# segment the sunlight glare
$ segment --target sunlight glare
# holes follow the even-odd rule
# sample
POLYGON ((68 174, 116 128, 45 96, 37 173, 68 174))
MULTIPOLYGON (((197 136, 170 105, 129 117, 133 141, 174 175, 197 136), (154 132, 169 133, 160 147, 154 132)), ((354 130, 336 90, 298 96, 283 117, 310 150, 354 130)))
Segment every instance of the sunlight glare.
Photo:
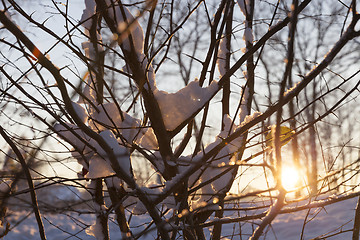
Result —
POLYGON ((289 191, 293 190, 298 187, 298 183, 300 176, 299 177, 299 172, 293 167, 284 167, 282 170, 282 178, 281 178, 283 186, 285 189, 285 190, 289 191))

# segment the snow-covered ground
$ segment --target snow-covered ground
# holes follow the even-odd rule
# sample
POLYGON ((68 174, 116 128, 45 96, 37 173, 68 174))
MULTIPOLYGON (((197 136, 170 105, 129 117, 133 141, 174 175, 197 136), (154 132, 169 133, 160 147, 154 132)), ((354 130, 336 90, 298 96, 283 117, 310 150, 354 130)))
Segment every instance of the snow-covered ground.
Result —
MULTIPOLYGON (((285 239, 290 240, 300 239, 302 230, 304 239, 313 239, 324 234, 329 236, 342 231, 342 233, 325 239, 351 239, 352 231, 345 231, 352 229, 357 201, 357 197, 330 205, 323 208, 314 208, 309 212, 306 210, 288 214, 284 214, 278 215, 267 230, 262 239, 285 239)), ((51 240, 80 239, 96 239, 86 234, 86 231, 95 220, 93 215, 85 213, 81 214, 74 212, 64 212, 56 214, 48 213, 43 213, 43 220, 46 231, 47 239, 51 240)), ((31 212, 23 210, 11 211, 8 219, 11 224, 11 230, 4 240, 35 240, 39 239, 37 224, 34 216, 31 212)), ((256 226, 246 222, 225 224, 223 233, 224 239, 248 239, 256 226)), ((150 220, 146 214, 139 216, 133 216, 130 223, 134 234, 141 232, 150 220)), ((119 229, 112 218, 109 225, 111 239, 121 239, 119 229)), ((139 239, 155 239, 157 233, 152 232, 139 239)), ((237 217, 239 216, 237 211, 227 212, 228 217, 237 217)), ((260 213, 265 210, 261 209, 255 213, 260 213)), ((244 216, 244 211, 242 211, 240 216, 244 216)), ((255 212, 248 212, 249 216, 255 212)))

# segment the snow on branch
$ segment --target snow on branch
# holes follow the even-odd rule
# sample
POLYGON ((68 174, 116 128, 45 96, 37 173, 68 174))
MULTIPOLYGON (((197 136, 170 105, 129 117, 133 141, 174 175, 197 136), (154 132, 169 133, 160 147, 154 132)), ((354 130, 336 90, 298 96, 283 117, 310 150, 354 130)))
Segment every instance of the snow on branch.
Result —
POLYGON ((150 149, 157 149, 158 147, 156 139, 152 128, 148 127, 142 127, 142 122, 138 119, 131 116, 127 113, 119 110, 115 103, 110 102, 99 105, 98 110, 100 111, 92 111, 90 114, 90 119, 89 124, 95 129, 102 131, 108 129, 119 130, 121 133, 121 137, 125 139, 129 143, 135 142, 145 148, 150 149))
MULTIPOLYGON (((104 150, 96 141, 92 139, 87 135, 78 127, 69 123, 65 123, 66 127, 60 124, 55 124, 54 128, 59 136, 67 140, 70 144, 78 149, 83 152, 79 153, 73 151, 72 154, 83 166, 87 173, 85 177, 92 179, 93 178, 105 177, 110 176, 115 174, 115 172, 112 168, 109 159, 107 159, 107 154, 104 150), (94 148, 94 150, 89 148, 84 141, 94 148), (86 162, 81 158, 85 157, 86 162), (70 128, 71 130, 67 129, 70 128)), ((130 158, 127 148, 121 145, 120 144, 113 133, 109 130, 102 130, 99 134, 103 139, 110 147, 113 150, 119 164, 128 176, 132 175, 131 171, 130 158)))
POLYGON ((243 40, 246 42, 252 43, 253 41, 253 37, 252 28, 248 27, 246 27, 244 31, 243 40))
POLYGON ((255 240, 259 239, 262 234, 264 230, 275 218, 280 212, 280 211, 284 205, 285 195, 287 193, 283 189, 279 191, 279 194, 274 204, 271 206, 266 215, 259 225, 255 230, 249 240, 255 240))
MULTIPOLYGON (((84 34, 87 36, 88 40, 82 43, 82 47, 85 53, 85 55, 90 61, 90 66, 98 71, 100 66, 97 65, 99 53, 104 51, 102 44, 102 37, 100 33, 97 29, 97 18, 95 18, 96 14, 96 5, 94 0, 85 0, 85 8, 82 15, 80 21, 85 29, 84 34)), ((97 81, 95 72, 89 70, 84 76, 85 86, 83 93, 86 98, 95 103, 97 94, 95 85, 96 87, 97 81)), ((84 100, 80 97, 79 101, 81 104, 84 100)))
POLYGON ((159 104, 167 130, 173 130, 200 108, 207 102, 211 99, 213 95, 217 90, 217 81, 212 81, 211 85, 205 88, 200 87, 198 79, 195 79, 186 86, 175 93, 170 93, 163 91, 159 90, 155 90, 154 94, 159 104))
MULTIPOLYGON (((120 44, 121 44, 124 49, 130 52, 132 51, 132 44, 134 49, 138 56, 139 60, 143 52, 144 42, 144 37, 143 30, 139 23, 125 6, 119 6, 117 3, 116 5, 108 9, 108 16, 116 23, 118 32, 121 33, 115 37, 120 44), (130 38, 131 35, 131 40, 130 38)), ((112 1, 106 0, 106 4, 111 7, 112 1)))
MULTIPOLYGON (((182 123, 196 112, 203 107, 205 103, 209 101, 218 89, 216 81, 213 81, 211 85, 206 88, 201 88, 197 79, 175 93, 170 93, 158 89, 156 85, 155 72, 151 64, 143 52, 144 38, 143 30, 137 20, 133 16, 128 9, 124 6, 115 5, 114 7, 108 10, 108 16, 115 22, 119 33, 118 40, 123 50, 130 52, 134 51, 143 71, 146 75, 150 88, 149 89, 147 84, 137 87, 141 88, 143 87, 148 90, 152 90, 153 94, 159 105, 162 116, 167 130, 171 131, 177 128, 182 123)), ((131 72, 130 67, 126 66, 127 71, 131 72)), ((109 5, 108 1, 105 2, 109 5)))
POLYGON ((227 37, 225 36, 223 36, 220 41, 219 46, 218 54, 217 59, 217 65, 219 70, 220 76, 224 76, 226 72, 226 67, 225 69, 226 61, 226 57, 227 53, 231 50, 229 50, 226 45, 227 39, 227 37))

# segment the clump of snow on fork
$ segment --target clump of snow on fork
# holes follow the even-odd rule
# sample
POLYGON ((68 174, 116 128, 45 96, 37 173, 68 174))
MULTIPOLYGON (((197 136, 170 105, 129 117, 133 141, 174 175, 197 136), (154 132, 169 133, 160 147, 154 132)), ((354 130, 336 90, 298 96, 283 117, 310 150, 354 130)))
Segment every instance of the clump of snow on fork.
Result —
MULTIPOLYGON (((144 38, 143 31, 139 23, 134 18, 126 7, 122 6, 126 16, 123 16, 120 6, 115 6, 115 10, 111 7, 108 12, 110 17, 117 20, 118 29, 121 36, 120 42, 124 50, 131 52, 131 45, 129 39, 130 34, 126 31, 125 33, 121 32, 128 27, 132 36, 132 40, 138 60, 141 65, 143 70, 146 75, 148 83, 140 87, 143 87, 149 91, 152 91, 159 105, 165 125, 166 129, 170 131, 173 130, 190 117, 201 108, 211 99, 218 89, 217 82, 213 81, 211 85, 205 88, 200 87, 198 80, 196 79, 180 90, 174 93, 170 93, 158 89, 156 85, 155 72, 151 63, 149 63, 147 58, 143 52, 144 38)), ((131 71, 129 67, 126 67, 127 71, 131 71)))
POLYGON ((126 140, 129 143, 134 142, 146 149, 154 149, 154 150, 158 148, 156 139, 152 128, 148 127, 142 127, 142 122, 138 119, 131 116, 127 113, 122 111, 117 107, 115 103, 105 103, 98 106, 99 111, 92 111, 91 116, 92 121, 88 122, 93 128, 102 131, 106 129, 118 129, 121 133, 122 138, 126 140))
POLYGON ((205 103, 209 101, 213 95, 217 90, 218 86, 216 81, 212 81, 209 87, 204 88, 200 87, 199 83, 197 78, 186 86, 175 93, 169 93, 164 91, 156 90, 155 89, 154 94, 158 102, 164 121, 167 130, 173 130, 200 108, 205 105, 205 103))
MULTIPOLYGON (((58 135, 62 137, 78 150, 81 154, 76 151, 72 151, 72 154, 87 171, 86 177, 91 179, 93 178, 106 177, 115 174, 112 168, 106 152, 103 149, 97 142, 82 131, 78 126, 68 123, 62 124, 55 124, 54 128, 58 135), (84 161, 83 157, 86 157, 87 162, 84 161)), ((127 174, 131 175, 130 157, 126 147, 121 145, 115 136, 114 133, 107 129, 100 132, 99 135, 113 150, 119 164, 127 174)), ((75 110, 82 108, 80 104, 75 110)))

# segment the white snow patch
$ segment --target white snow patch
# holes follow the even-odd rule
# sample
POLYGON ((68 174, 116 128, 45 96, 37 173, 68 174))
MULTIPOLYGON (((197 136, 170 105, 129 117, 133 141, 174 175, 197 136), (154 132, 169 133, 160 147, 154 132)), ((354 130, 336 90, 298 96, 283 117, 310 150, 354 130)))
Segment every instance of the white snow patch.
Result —
POLYGON ((212 82, 208 87, 204 88, 200 87, 198 80, 197 78, 186 86, 175 93, 170 93, 163 91, 158 90, 154 91, 154 95, 157 100, 165 123, 166 129, 170 131, 175 129, 177 127, 184 121, 188 118, 200 108, 205 105, 206 102, 210 100, 214 93, 218 90, 218 86, 216 81, 212 81, 212 82))
MULTIPOLYGON (((89 74, 87 73, 84 79, 84 83, 85 85, 83 90, 83 94, 85 98, 86 98, 91 102, 96 102, 96 92, 93 86, 94 86, 95 78, 95 74, 93 73, 89 74)), ((78 103, 85 103, 84 99, 81 97, 79 97, 78 103)))
POLYGON ((143 127, 140 120, 131 116, 125 112, 120 112, 115 103, 105 103, 98 106, 99 112, 95 111, 91 112, 91 117, 92 121, 89 123, 92 128, 98 130, 103 131, 106 129, 115 129, 119 130, 123 138, 129 143, 135 142, 145 148, 150 149, 157 149, 158 146, 155 135, 152 128, 148 127, 143 127))
POLYGON ((98 106, 99 112, 95 111, 91 112, 91 119, 94 119, 90 123, 93 129, 97 129, 103 131, 106 129, 114 129, 116 128, 120 130, 123 136, 128 142, 132 142, 135 138, 137 134, 139 134, 140 129, 139 128, 141 125, 141 121, 128 115, 127 113, 123 112, 117 108, 116 104, 111 102, 112 103, 105 103, 98 106))
POLYGON ((89 29, 90 29, 92 24, 92 20, 91 17, 95 14, 96 4, 94 0, 85 0, 85 8, 81 17, 80 22, 83 22, 82 25, 84 28, 89 29))
POLYGON ((219 71, 220 75, 223 76, 225 75, 226 71, 225 65, 226 63, 226 55, 229 51, 229 49, 227 49, 226 44, 227 37, 225 36, 223 36, 221 40, 220 39, 218 54, 217 64, 219 71))
POLYGON ((253 41, 253 36, 252 29, 248 27, 246 27, 244 31, 243 40, 246 42, 252 43, 253 41))
MULTIPOLYGON (((247 101, 249 94, 249 88, 247 87, 243 87, 242 92, 241 107, 240 105, 239 115, 240 123, 244 121, 244 120, 248 115, 249 114, 247 108, 247 101)), ((246 78, 247 76, 247 74, 243 74, 245 75, 246 78)))
POLYGON ((241 127, 253 120, 263 114, 260 112, 255 112, 251 115, 247 115, 243 121, 241 123, 239 127, 241 127))
POLYGON ((115 174, 114 170, 113 170, 108 162, 102 158, 98 156, 93 156, 89 161, 89 167, 88 171, 90 171, 84 176, 89 179, 102 178, 110 176, 115 174))
POLYGON ((59 124, 55 124, 54 127, 55 131, 60 137, 64 138, 71 144, 81 150, 84 150, 86 145, 84 142, 88 142, 90 141, 90 137, 85 134, 78 126, 69 123, 65 123, 63 124, 65 125, 59 124), (72 130, 68 130, 64 125, 68 126, 67 127, 71 129, 72 130), (78 137, 73 133, 75 133, 80 137, 78 137))
MULTIPOLYGON (((121 9, 119 5, 115 5, 114 8, 110 7, 108 11, 109 16, 115 21, 117 21, 117 27, 120 34, 121 39, 117 39, 123 46, 127 51, 131 51, 130 36, 131 34, 133 44, 136 51, 139 57, 142 52, 143 52, 144 38, 143 30, 137 20, 133 16, 128 9, 124 5, 123 7, 124 13, 125 11, 125 16, 123 16, 121 9)), ((111 2, 108 0, 105 1, 109 6, 111 2)))
MULTIPOLYGON (((131 166, 129 154, 126 147, 119 145, 119 144, 114 134, 109 130, 106 130, 102 132, 101 131, 100 135, 113 151, 121 168, 125 171, 124 172, 128 174, 128 176, 131 176, 131 166)), ((101 148, 96 147, 101 156, 106 156, 107 153, 101 148)))
POLYGON ((104 239, 104 235, 102 231, 102 227, 99 219, 97 218, 94 224, 91 225, 89 229, 88 227, 85 231, 86 231, 86 234, 90 235, 88 236, 93 236, 98 240, 102 240, 104 239))
POLYGON ((155 134, 152 128, 149 127, 142 136, 139 136, 137 141, 135 142, 138 144, 142 147, 149 150, 156 150, 158 149, 158 145, 155 134))
POLYGON ((246 16, 246 12, 249 11, 250 7, 250 0, 237 0, 238 6, 239 4, 240 9, 244 16, 246 16))
POLYGON ((148 60, 144 54, 142 53, 140 56, 141 61, 141 65, 143 69, 146 74, 147 80, 150 86, 150 89, 146 83, 143 87, 146 89, 154 91, 157 89, 156 84, 155 76, 155 72, 153 68, 151 62, 149 65, 148 60))
MULTIPOLYGON (((203 202, 208 202, 213 199, 215 194, 225 190, 225 188, 229 183, 232 178, 232 171, 228 172, 216 179, 213 178, 220 175, 223 171, 229 169, 225 166, 235 165, 236 159, 234 154, 238 151, 244 142, 243 141, 243 137, 242 135, 232 141, 227 143, 225 147, 223 147, 215 157, 211 159, 201 168, 189 177, 189 187, 195 187, 203 183, 211 180, 211 182, 200 188, 197 192, 200 196, 200 197, 194 199, 191 203, 191 207, 198 207, 203 202)), ((231 118, 227 115, 224 116, 224 130, 220 132, 220 133, 215 141, 205 147, 204 152, 201 152, 192 159, 193 163, 200 161, 204 154, 210 151, 231 134, 237 131, 246 124, 263 113, 255 112, 254 114, 246 116, 243 120, 240 125, 236 125, 231 118)), ((191 168, 191 165, 190 165, 181 170, 185 172, 186 170, 191 168)), ((190 162, 191 158, 189 156, 187 161, 190 162)))
MULTIPOLYGON (((308 215, 307 210, 288 214, 281 214, 277 216, 271 224, 271 230, 267 231, 266 239, 271 240, 279 239, 294 240, 299 239, 306 216, 312 220, 307 222, 304 231, 304 239, 311 239, 335 230, 344 232, 329 239, 352 239, 352 231, 345 231, 353 228, 356 204, 358 197, 350 199, 329 205, 323 208, 312 209, 308 215), (338 229, 341 225, 342 229, 338 229)), ((80 214, 76 212, 67 212, 64 214, 53 214, 46 212, 42 212, 42 216, 46 217, 47 221, 44 221, 44 225, 48 239, 67 239, 71 240, 80 239, 92 239, 83 230, 87 224, 95 221, 93 214, 80 214), (50 224, 54 223, 57 227, 50 224)), ((40 238, 38 234, 31 235, 30 233, 37 228, 37 223, 34 214, 30 214, 29 217, 21 221, 19 221, 30 212, 24 211, 11 211, 8 220, 13 228, 4 239, 29 240, 36 240, 40 238)), ((231 236, 235 233, 234 239, 240 239, 239 232, 244 240, 252 234, 254 228, 253 221, 248 222, 224 224, 222 228, 222 240, 226 236, 231 236)), ((151 221, 151 217, 147 214, 138 216, 133 215, 130 223, 130 227, 136 227, 135 233, 142 231, 151 221)), ((242 214, 252 215, 256 212, 246 212, 233 210, 235 211, 225 211, 225 218, 230 218, 237 217, 242 214)), ((118 225, 109 220, 109 226, 110 236, 116 237, 120 232, 118 225)), ((267 204, 262 201, 254 202, 250 205, 245 198, 244 202, 238 202, 243 207, 260 207, 267 204)), ((157 239, 156 231, 143 236, 139 239, 146 240, 157 239)), ((206 228, 205 238, 210 240, 211 234, 206 228)), ((234 207, 231 203, 224 209, 234 207)), ((308 204, 307 200, 297 204, 308 204)))
POLYGON ((88 116, 87 112, 86 112, 85 108, 83 108, 80 104, 73 102, 72 101, 72 106, 74 109, 77 115, 83 123, 87 122, 88 116))
MULTIPOLYGON (((94 43, 88 40, 82 43, 82 47, 85 53, 85 56, 94 62, 89 61, 92 66, 96 69, 97 67, 95 63, 97 59, 97 52, 103 52, 104 50, 102 43, 102 37, 100 33, 96 30, 96 46, 94 46, 94 43)), ((90 30, 94 19, 92 18, 96 13, 96 4, 94 0, 85 0, 85 8, 82 15, 81 19, 82 25, 85 29, 84 33, 90 40, 90 30)), ((95 74, 91 72, 86 74, 84 80, 86 84, 83 92, 85 96, 92 102, 96 102, 96 92, 94 86, 96 83, 96 78, 95 74)), ((84 99, 80 97, 78 101, 80 103, 84 103, 84 99)))
MULTIPOLYGON (((218 154, 200 169, 192 175, 189 179, 189 186, 196 186, 200 184, 208 181, 212 179, 220 174, 227 169, 219 166, 229 166, 232 161, 235 162, 233 158, 234 153, 240 148, 243 143, 243 138, 244 137, 240 136, 222 148, 218 154)), ((202 195, 198 199, 192 202, 193 207, 197 207, 202 202, 206 202, 210 201, 215 193, 220 193, 229 183, 232 177, 232 172, 230 171, 220 177, 214 180, 202 187, 198 193, 202 195)), ((224 130, 220 132, 220 133, 215 141, 207 146, 204 150, 205 153, 208 152, 219 144, 227 137, 238 129, 238 127, 228 115, 224 115, 224 130)), ((200 152, 192 161, 200 161, 204 153, 200 152)))

